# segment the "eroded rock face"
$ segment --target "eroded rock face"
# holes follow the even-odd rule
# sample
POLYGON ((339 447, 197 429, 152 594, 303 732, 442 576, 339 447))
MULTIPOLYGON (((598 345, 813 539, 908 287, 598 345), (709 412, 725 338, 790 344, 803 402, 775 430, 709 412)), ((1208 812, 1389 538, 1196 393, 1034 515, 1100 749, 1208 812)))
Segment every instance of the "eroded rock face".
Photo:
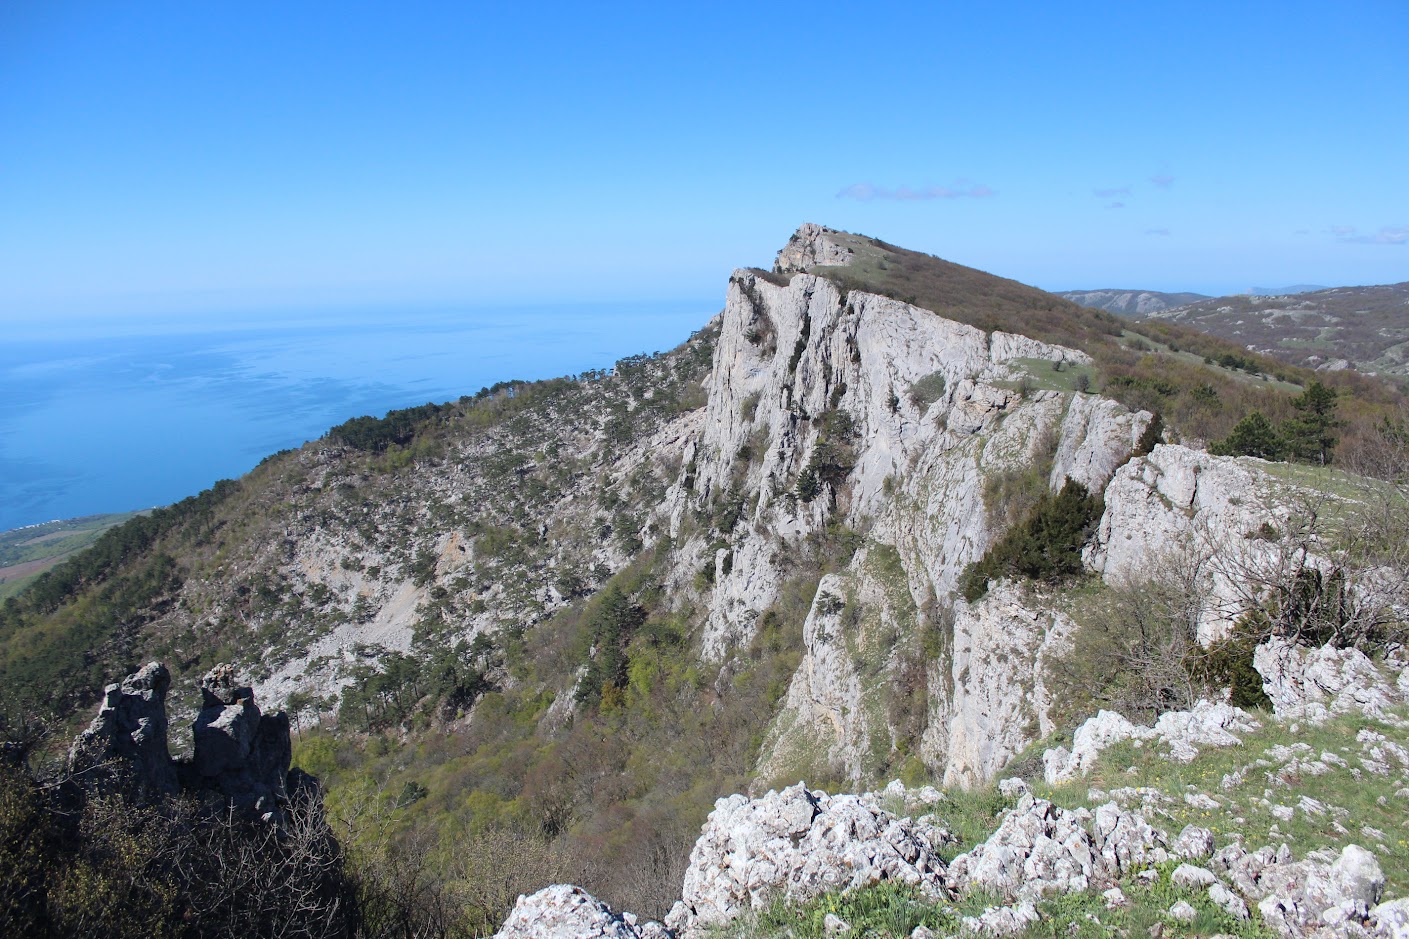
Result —
MULTIPOLYGON (((165 697, 170 685, 170 674, 162 664, 152 662, 119 683, 108 686, 98 715, 70 751, 70 770, 79 786, 88 791, 115 792, 139 800, 183 793, 216 793, 238 808, 251 811, 270 822, 282 822, 289 799, 291 751, 289 719, 285 713, 261 715, 249 687, 240 684, 229 666, 213 668, 202 681, 203 706, 193 728, 195 757, 189 762, 172 761, 168 747, 165 697)), ((316 792, 316 781, 298 772, 293 786, 316 792)))
POLYGON ((1087 551, 1086 562, 1108 582, 1133 581, 1151 573, 1171 549, 1182 548, 1201 558, 1218 558, 1220 563, 1206 565, 1201 576, 1206 602, 1199 623, 1199 640, 1205 644, 1223 637, 1247 606, 1237 578, 1238 571, 1269 563, 1276 551, 1260 535, 1286 527, 1287 508, 1275 495, 1276 484, 1257 468, 1260 461, 1249 458, 1217 457, 1181 446, 1160 444, 1147 455, 1130 460, 1115 473, 1104 495, 1105 510, 1098 529, 1096 543, 1087 551))
POLYGON ((921 754, 929 762, 944 766, 942 779, 944 786, 973 786, 985 782, 1039 736, 1053 731, 1044 676, 1049 658, 1066 648, 1076 624, 1066 615, 1030 601, 1018 584, 1001 581, 975 604, 956 603, 948 675, 936 676, 931 687, 947 689, 947 694, 934 696, 928 725, 921 741, 921 754))
POLYGON ((1112 802, 1094 810, 1065 810, 1027 793, 1003 818, 997 830, 983 844, 955 858, 948 871, 949 884, 956 890, 978 889, 996 892, 1014 900, 1026 900, 1106 886, 1134 868, 1161 863, 1170 858, 1167 834, 1150 826, 1142 816, 1125 811, 1112 802))
POLYGON ((287 802, 287 777, 291 760, 290 721, 284 712, 264 716, 255 703, 252 689, 239 683, 232 667, 219 666, 207 673, 202 682, 203 705, 194 726, 194 755, 188 776, 194 774, 196 787, 215 789, 241 808, 247 808, 262 816, 277 817, 282 804, 287 802))
MULTIPOLYGON (((1096 397, 1045 390, 1022 394, 1014 386, 1035 362, 1089 362, 1080 351, 999 332, 990 334, 909 304, 855 290, 844 295, 831 281, 799 272, 785 286, 747 270, 732 276, 698 438, 688 443, 683 461, 690 484, 673 487, 666 500, 682 561, 667 580, 684 594, 706 564, 716 575, 702 603, 701 649, 705 660, 725 660, 746 646, 786 581, 789 547, 839 521, 875 542, 820 588, 807 618, 804 657, 759 758, 764 779, 793 778, 826 768, 856 785, 876 783, 877 759, 918 728, 894 726, 884 701, 923 627, 916 610, 948 608, 966 564, 978 560, 1002 531, 985 500, 985 485, 997 474, 1030 472, 1052 460, 1049 484, 1056 491, 1070 478, 1097 492, 1130 454, 1153 416, 1096 397), (797 498, 796 485, 823 438, 827 415, 845 415, 854 466, 843 483, 826 482, 812 499, 797 498), (686 521, 721 505, 732 494, 747 494, 726 550, 686 521), (848 619, 815 602, 824 591, 852 602, 848 619), (893 551, 896 561, 878 574, 873 562, 882 551, 893 551), (801 738, 815 755, 809 765, 799 758, 801 738), (894 637, 880 649, 876 636, 894 637)), ((956 628, 955 652, 930 675, 930 728, 918 755, 935 776, 968 785, 985 780, 1044 727, 1040 659, 1055 625, 1052 616, 1011 599, 978 608, 956 628)))
POLYGON ((801 783, 753 800, 737 795, 717 801, 690 856, 681 900, 667 918, 667 925, 686 935, 697 935, 708 926, 726 922, 745 912, 761 908, 778 896, 801 902, 826 892, 853 889, 888 879, 912 885, 941 896, 945 866, 936 851, 950 836, 928 822, 899 818, 881 808, 873 796, 835 795, 809 790, 801 783))
POLYGON ((652 922, 642 923, 631 913, 616 913, 606 904, 579 887, 568 885, 554 885, 527 896, 520 896, 495 939, 667 939, 671 934, 661 924, 652 922))
POLYGON ((1392 719, 1387 710, 1404 702, 1405 669, 1396 682, 1355 648, 1337 649, 1329 645, 1321 648, 1305 648, 1275 637, 1260 645, 1254 652, 1254 667, 1263 678, 1263 690, 1272 701, 1274 712, 1279 718, 1307 720, 1318 724, 1334 714, 1360 713, 1378 720, 1392 719))
POLYGON ((106 686, 98 714, 87 729, 75 740, 69 755, 69 771, 83 788, 101 791, 120 791, 140 799, 176 794, 179 790, 176 773, 167 745, 167 721, 165 698, 170 685, 170 674, 162 664, 152 662, 120 682, 106 686))
POLYGON ((1116 712, 1102 710, 1082 724, 1074 734, 1072 751, 1060 747, 1044 751, 1044 780, 1053 785, 1079 778, 1090 770, 1104 749, 1126 740, 1154 741, 1164 749, 1168 759, 1185 763, 1192 762, 1201 747, 1227 747, 1241 744, 1239 733, 1250 733, 1260 728, 1260 723, 1247 712, 1223 702, 1204 701, 1197 702, 1192 710, 1168 712, 1161 715, 1153 727, 1138 727, 1116 712))
POLYGON ((813 223, 804 223, 791 237, 786 245, 778 253, 773 268, 774 272, 787 274, 803 272, 817 265, 836 266, 850 265, 854 256, 835 236, 835 231, 813 223))

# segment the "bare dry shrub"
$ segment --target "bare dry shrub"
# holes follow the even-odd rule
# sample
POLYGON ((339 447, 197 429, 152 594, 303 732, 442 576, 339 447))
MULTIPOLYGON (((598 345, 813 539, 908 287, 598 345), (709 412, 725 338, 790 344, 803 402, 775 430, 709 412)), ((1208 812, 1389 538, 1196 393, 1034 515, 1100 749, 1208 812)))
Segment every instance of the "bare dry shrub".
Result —
POLYGON ((1094 706, 1113 709, 1133 719, 1137 715, 1150 716, 1191 706, 1198 690, 1189 670, 1190 658, 1198 652, 1198 623, 1203 610, 1202 559, 1190 550, 1174 550, 1155 559, 1142 570, 1079 602, 1074 614, 1078 624, 1068 651, 1052 659, 1049 669, 1055 712, 1060 722, 1089 714, 1094 706))

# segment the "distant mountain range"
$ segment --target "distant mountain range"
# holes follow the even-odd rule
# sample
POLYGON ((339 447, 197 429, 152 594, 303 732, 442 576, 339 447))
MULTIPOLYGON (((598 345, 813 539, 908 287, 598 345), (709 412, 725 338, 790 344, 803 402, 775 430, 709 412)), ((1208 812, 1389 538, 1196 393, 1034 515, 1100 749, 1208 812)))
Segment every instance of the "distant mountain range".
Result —
POLYGON ((1332 288, 1288 295, 1268 296, 1242 295, 1205 300, 1141 317, 1177 322, 1297 365, 1324 370, 1351 368, 1374 374, 1409 376, 1409 282, 1388 285, 1332 288))
POLYGON ((1255 296, 1284 296, 1329 290, 1330 288, 1323 285, 1312 285, 1302 284, 1282 287, 1252 287, 1245 293, 1255 296))
POLYGON ((1212 298, 1197 294, 1130 290, 1064 291, 1057 295, 1080 304, 1140 320, 1160 320, 1176 322, 1293 364, 1321 370, 1352 368, 1371 374, 1409 376, 1409 282, 1389 285, 1331 288, 1303 285, 1273 288, 1252 288, 1251 293, 1212 298))
POLYGON ((1142 316, 1207 299, 1207 295, 1189 292, 1171 293, 1152 291, 1113 289, 1061 291, 1057 295, 1080 305, 1128 316, 1142 316))

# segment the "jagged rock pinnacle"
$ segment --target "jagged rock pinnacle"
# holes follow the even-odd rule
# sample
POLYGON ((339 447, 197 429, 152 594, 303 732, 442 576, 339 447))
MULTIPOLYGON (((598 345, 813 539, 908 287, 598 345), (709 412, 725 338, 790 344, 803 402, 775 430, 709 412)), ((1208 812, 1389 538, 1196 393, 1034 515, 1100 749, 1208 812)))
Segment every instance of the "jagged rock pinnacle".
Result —
POLYGON ((804 272, 815 266, 845 266, 851 263, 854 253, 836 237, 837 231, 812 223, 805 223, 800 226, 777 256, 773 268, 774 273, 789 274, 804 272))

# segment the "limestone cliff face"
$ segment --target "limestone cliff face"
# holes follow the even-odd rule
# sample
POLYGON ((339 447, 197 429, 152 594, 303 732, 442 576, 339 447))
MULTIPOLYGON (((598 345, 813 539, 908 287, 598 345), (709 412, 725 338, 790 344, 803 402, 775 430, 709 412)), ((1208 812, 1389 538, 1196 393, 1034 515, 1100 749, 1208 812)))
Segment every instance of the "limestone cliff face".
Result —
POLYGON ((1029 693, 1039 679, 1035 663, 1052 624, 1048 614, 958 608, 946 625, 958 578, 1000 535, 984 489, 998 474, 1031 472, 1050 465, 1047 481, 1056 490, 1069 478, 1099 492, 1131 452, 1151 417, 1094 396, 1019 388, 1034 363, 1090 361, 1082 352, 1003 333, 989 334, 893 299, 854 291, 844 296, 828 279, 797 273, 784 286, 752 270, 732 276, 699 436, 687 444, 681 481, 669 495, 671 533, 681 544, 677 586, 701 565, 717 560, 701 626, 701 649, 707 659, 726 660, 752 639, 760 615, 777 599, 789 546, 831 524, 844 524, 867 544, 844 569, 820 582, 803 629, 804 656, 760 759, 764 779, 791 772, 825 772, 857 781, 870 777, 904 735, 901 712, 929 709, 931 727, 917 756, 933 771, 966 782, 984 778, 1034 738, 1042 718, 1029 693), (836 427, 845 426, 849 472, 822 482, 809 500, 801 483, 819 453, 838 446, 836 427), (719 538, 693 533, 690 520, 733 498, 742 514, 721 548, 719 538), (942 646, 946 657, 927 679, 919 662, 942 646), (929 703, 902 700, 929 694, 929 703))
POLYGON ((1246 608, 1246 583, 1251 572, 1270 569, 1278 563, 1280 539, 1299 496, 1297 486, 1271 475, 1273 465, 1251 458, 1217 457, 1181 446, 1159 445, 1148 455, 1131 460, 1116 473, 1105 493, 1105 510, 1094 545, 1087 551, 1087 564, 1109 582, 1147 577, 1156 566, 1172 560, 1195 567, 1206 598, 1199 626, 1199 640, 1206 642, 1223 637, 1246 608))
MULTIPOLYGON (((290 638, 251 614, 248 595, 223 591, 228 578, 189 584, 175 619, 195 613, 210 625, 241 620, 273 639, 254 687, 261 699, 278 703, 295 691, 334 696, 357 669, 388 655, 508 630, 536 630, 653 547, 661 590, 691 628, 692 652, 722 670, 718 689, 747 662, 765 614, 787 603, 800 659, 757 757, 761 780, 791 782, 802 776, 862 784, 907 761, 952 784, 983 781, 1049 728, 1042 667, 1075 627, 1042 596, 1000 584, 974 605, 954 599, 962 573, 1004 533, 1003 479, 1059 490, 1069 478, 1105 496, 1106 511, 1087 564, 1109 581, 1133 579, 1184 545, 1202 557, 1251 562, 1276 551, 1266 534, 1287 524, 1287 488, 1249 459, 1231 460, 1167 444, 1131 457, 1153 417, 1096 395, 1062 390, 1061 364, 1090 364, 1085 352, 963 324, 888 297, 843 288, 807 270, 850 263, 849 237, 809 224, 780 252, 774 272, 736 270, 708 342, 594 378, 563 382, 544 405, 448 442, 444 453, 404 473, 351 459, 331 445, 299 453, 301 477, 270 530, 229 560, 260 596, 279 580, 288 620, 315 625, 290 638), (848 545, 844 556, 817 558, 818 544, 848 545)), ((1220 635, 1241 611, 1230 565, 1207 564, 1204 639, 1220 635)), ((552 726, 572 720, 574 687, 553 687, 552 726)))
MULTIPOLYGON (((1036 597, 1029 597, 1014 583, 1001 583, 975 604, 958 603, 954 617, 953 644, 946 674, 935 675, 934 686, 949 693, 932 695, 928 726, 921 741, 921 754, 929 764, 943 767, 944 786, 972 786, 987 781, 1024 748, 1054 730, 1048 711, 1050 702, 1043 678, 1049 657, 1063 650, 1076 626, 1070 618, 1036 597)), ((943 669, 942 658, 934 668, 943 669)))

